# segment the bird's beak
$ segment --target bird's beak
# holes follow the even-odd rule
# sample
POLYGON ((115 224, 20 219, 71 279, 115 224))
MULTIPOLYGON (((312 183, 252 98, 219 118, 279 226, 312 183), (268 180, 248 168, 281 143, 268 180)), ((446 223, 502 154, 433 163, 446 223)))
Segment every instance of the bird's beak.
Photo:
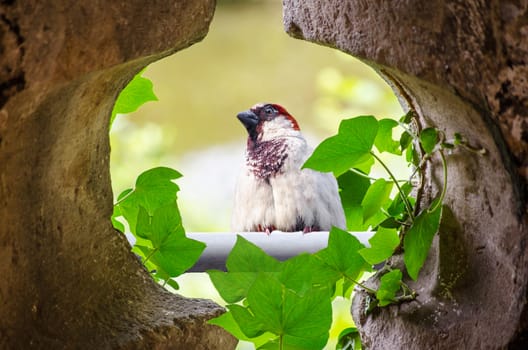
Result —
POLYGON ((237 117, 245 127, 248 132, 250 136, 254 136, 256 133, 256 128, 259 122, 259 119, 257 115, 250 110, 242 112, 240 112, 237 116, 237 117))

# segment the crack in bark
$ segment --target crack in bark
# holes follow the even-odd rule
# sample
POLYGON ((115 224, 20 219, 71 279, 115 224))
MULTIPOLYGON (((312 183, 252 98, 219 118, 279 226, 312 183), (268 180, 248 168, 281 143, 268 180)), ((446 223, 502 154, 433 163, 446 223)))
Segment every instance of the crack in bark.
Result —
MULTIPOLYGON (((10 67, 8 63, 2 66, 3 70, 7 72, 11 77, 0 83, 0 109, 6 104, 10 97, 14 96, 17 93, 25 88, 26 84, 25 73, 18 67, 22 66, 25 53, 25 49, 23 45, 25 41, 24 37, 21 33, 20 27, 16 21, 8 18, 6 14, 0 14, 0 22, 6 25, 9 32, 13 34, 17 45, 18 52, 17 67, 10 67)), ((3 44, 0 48, 0 52, 3 54, 6 48, 3 44)), ((7 33, 2 33, 2 39, 4 39, 7 33)), ((2 3, 8 5, 13 4, 5 1, 2 3)))

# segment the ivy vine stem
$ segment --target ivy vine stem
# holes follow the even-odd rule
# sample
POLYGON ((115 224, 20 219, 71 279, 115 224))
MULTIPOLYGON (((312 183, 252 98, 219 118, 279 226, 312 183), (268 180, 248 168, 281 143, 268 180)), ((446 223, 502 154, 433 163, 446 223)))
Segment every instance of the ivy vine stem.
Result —
MULTIPOLYGON (((374 181, 378 180, 378 178, 372 177, 366 174, 365 174, 357 169, 353 168, 350 168, 350 171, 360 176, 374 181)), ((403 180, 404 179, 400 180, 396 180, 399 182, 408 182, 408 180, 403 180)))
POLYGON ((396 186, 399 192, 401 198, 405 205, 407 211, 412 222, 413 220, 414 222, 414 215, 412 207, 408 200, 406 196, 394 175, 384 162, 372 151, 370 151, 370 153, 382 166, 386 171, 396 186))
POLYGON ((143 262, 143 263, 146 267, 146 264, 149 260, 158 250, 158 248, 153 249, 151 252, 150 252, 148 256, 146 256, 144 261, 143 262))
POLYGON ((443 186, 441 194, 433 208, 432 208, 427 212, 434 212, 438 207, 442 205, 445 196, 447 191, 447 183, 448 179, 447 168, 447 162, 444 154, 442 149, 439 149, 438 152, 440 156, 442 162, 443 170, 443 186))
POLYGON ((368 287, 361 283, 355 280, 348 277, 346 277, 347 279, 365 290, 369 293, 375 295, 376 295, 377 291, 368 287))
POLYGON ((115 203, 114 206, 119 205, 121 203, 131 195, 134 191, 133 189, 129 189, 131 190, 122 198, 115 203))

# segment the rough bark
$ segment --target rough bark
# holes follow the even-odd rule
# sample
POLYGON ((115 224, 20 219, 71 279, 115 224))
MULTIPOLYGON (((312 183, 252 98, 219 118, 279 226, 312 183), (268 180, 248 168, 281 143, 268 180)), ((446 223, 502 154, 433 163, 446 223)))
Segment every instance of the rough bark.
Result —
POLYGON ((206 320, 222 312, 222 308, 210 301, 184 298, 167 292, 153 282, 134 255, 124 237, 113 230, 110 220, 113 199, 110 183, 108 125, 110 113, 117 94, 134 75, 148 63, 187 47, 205 36, 214 11, 214 0, 156 2, 54 1, 4 1, 0 6, 0 324, 0 349, 43 348, 85 348, 103 349, 107 348, 184 349, 234 348, 236 341, 221 329, 206 324, 206 320))
MULTIPOLYGON (((286 29, 292 36, 339 49, 361 59, 379 72, 392 86, 404 105, 416 108, 420 126, 436 126, 450 135, 460 131, 472 144, 484 147, 488 152, 484 157, 461 149, 448 156, 448 191, 446 199, 447 209, 438 235, 418 281, 412 285, 419 293, 417 301, 383 309, 369 316, 363 314, 365 296, 360 293, 355 299, 352 312, 365 346, 374 349, 494 349, 526 346, 528 327, 527 292, 528 288, 527 207, 526 182, 528 163, 528 0, 467 1, 447 0, 424 1, 304 0, 285 0, 284 19, 286 29)), ((428 167, 421 202, 425 203, 437 193, 441 179, 437 160, 428 167)))

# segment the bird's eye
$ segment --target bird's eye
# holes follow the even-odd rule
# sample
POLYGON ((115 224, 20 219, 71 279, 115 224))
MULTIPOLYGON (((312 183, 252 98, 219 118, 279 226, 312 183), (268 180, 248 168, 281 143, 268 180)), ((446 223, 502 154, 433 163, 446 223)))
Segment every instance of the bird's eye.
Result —
POLYGON ((272 115, 274 113, 274 109, 270 107, 266 107, 264 110, 265 114, 268 115, 272 115))

